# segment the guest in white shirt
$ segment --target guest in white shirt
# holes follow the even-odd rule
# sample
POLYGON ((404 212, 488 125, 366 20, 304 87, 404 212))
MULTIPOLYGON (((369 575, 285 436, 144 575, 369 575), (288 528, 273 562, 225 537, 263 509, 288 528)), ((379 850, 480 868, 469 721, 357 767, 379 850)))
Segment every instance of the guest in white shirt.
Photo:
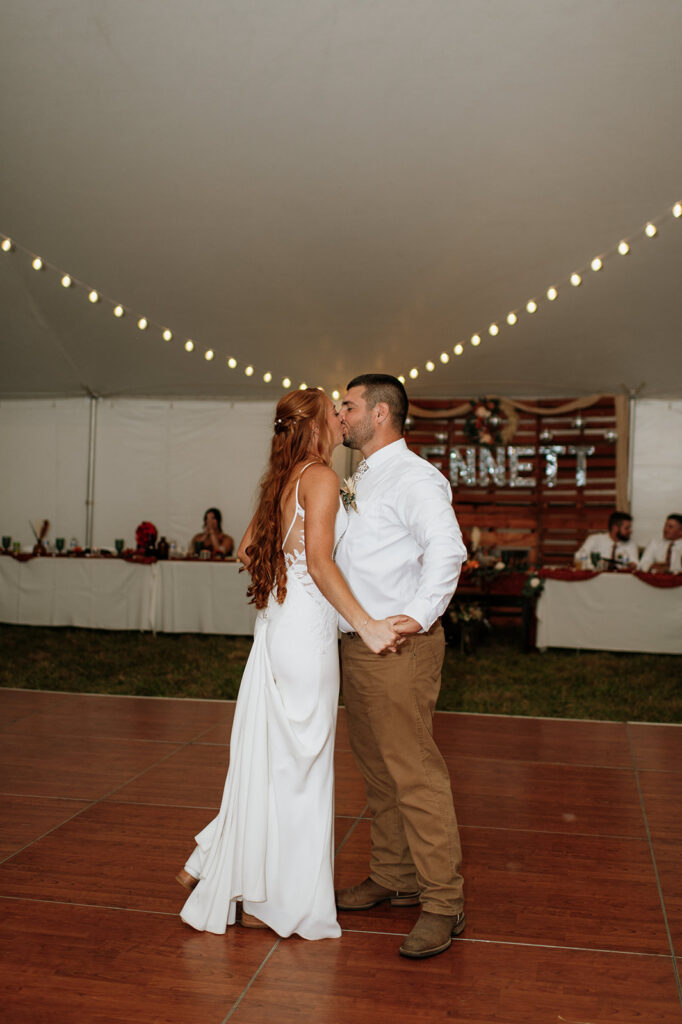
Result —
POLYGON ((593 562, 592 555, 596 555, 601 562, 614 569, 633 569, 637 567, 639 552, 636 543, 631 539, 632 527, 632 516, 627 513, 615 511, 611 514, 608 521, 608 532, 589 535, 574 556, 577 567, 590 567, 593 562))
POLYGON ((682 514, 670 514, 665 521, 663 529, 662 538, 653 540, 648 544, 640 560, 638 568, 644 572, 659 572, 678 573, 682 571, 682 514))
POLYGON ((409 450, 402 435, 408 402, 404 387, 394 376, 368 373, 350 381, 340 414, 345 446, 360 450, 364 457, 346 494, 347 528, 337 547, 336 560, 354 595, 370 616, 387 617, 406 640, 397 653, 386 657, 372 654, 342 618, 342 682, 351 747, 365 780, 368 802, 372 812, 370 872, 366 881, 337 893, 337 906, 342 910, 365 910, 383 902, 395 907, 422 904, 422 914, 399 950, 402 955, 418 960, 444 951, 465 927, 460 844, 447 767, 432 737, 432 717, 440 687, 445 638, 439 619, 452 597, 466 553, 453 509, 450 484, 436 468, 409 450))

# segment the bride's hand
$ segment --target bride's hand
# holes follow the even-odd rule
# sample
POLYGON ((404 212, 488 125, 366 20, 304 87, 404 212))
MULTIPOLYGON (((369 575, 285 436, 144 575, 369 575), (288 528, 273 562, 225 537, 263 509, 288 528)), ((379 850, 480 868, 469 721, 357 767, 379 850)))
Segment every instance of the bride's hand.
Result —
POLYGON ((377 620, 369 618, 357 631, 366 646, 375 654, 380 654, 387 651, 396 652, 403 639, 387 619, 377 620))

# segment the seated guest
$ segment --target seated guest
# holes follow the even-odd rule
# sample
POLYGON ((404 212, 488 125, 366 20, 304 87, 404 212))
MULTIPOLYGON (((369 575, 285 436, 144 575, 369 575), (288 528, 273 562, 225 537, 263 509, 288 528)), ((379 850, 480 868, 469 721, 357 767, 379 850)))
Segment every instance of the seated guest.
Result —
POLYGON ((216 508, 209 508, 204 515, 204 530, 193 537, 190 546, 190 554, 199 554, 204 550, 213 554, 229 556, 233 553, 234 542, 232 537, 222 532, 222 516, 220 510, 216 508))
POLYGON ((665 521, 661 538, 652 540, 647 546, 639 562, 638 568, 644 572, 667 572, 678 573, 682 571, 682 514, 670 514, 665 521))
POLYGON ((609 568, 628 569, 633 569, 637 567, 638 555, 637 545, 631 540, 632 526, 632 516, 623 512, 613 512, 610 516, 608 522, 608 532, 589 535, 574 557, 576 565, 580 567, 594 563, 593 555, 598 556, 599 560, 606 563, 609 568))

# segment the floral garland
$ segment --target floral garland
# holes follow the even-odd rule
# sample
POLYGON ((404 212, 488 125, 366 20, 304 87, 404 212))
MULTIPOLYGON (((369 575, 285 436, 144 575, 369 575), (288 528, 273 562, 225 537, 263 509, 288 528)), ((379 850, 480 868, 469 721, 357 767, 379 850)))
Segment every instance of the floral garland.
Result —
POLYGON ((503 399, 482 396, 476 400, 471 400, 469 410, 465 418, 463 429, 465 437, 474 444, 489 446, 507 443, 515 434, 519 419, 516 412, 511 404, 503 399))

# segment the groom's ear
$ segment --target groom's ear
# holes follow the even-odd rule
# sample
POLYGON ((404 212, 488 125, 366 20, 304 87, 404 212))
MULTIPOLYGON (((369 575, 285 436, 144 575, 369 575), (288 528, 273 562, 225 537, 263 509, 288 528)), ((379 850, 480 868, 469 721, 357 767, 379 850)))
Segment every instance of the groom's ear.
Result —
POLYGON ((374 407, 373 412, 377 423, 385 423, 390 417, 390 412, 388 404, 385 402, 378 402, 374 407))

